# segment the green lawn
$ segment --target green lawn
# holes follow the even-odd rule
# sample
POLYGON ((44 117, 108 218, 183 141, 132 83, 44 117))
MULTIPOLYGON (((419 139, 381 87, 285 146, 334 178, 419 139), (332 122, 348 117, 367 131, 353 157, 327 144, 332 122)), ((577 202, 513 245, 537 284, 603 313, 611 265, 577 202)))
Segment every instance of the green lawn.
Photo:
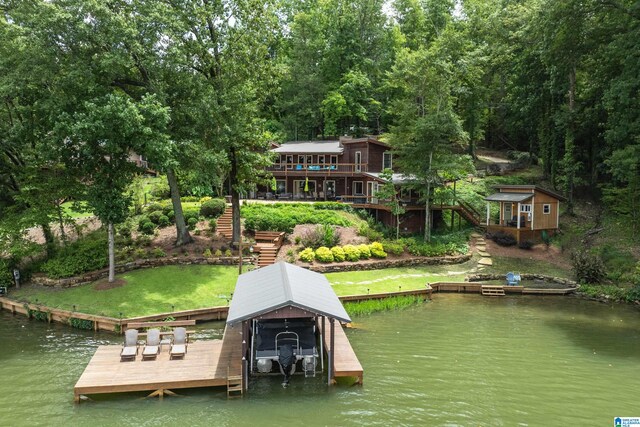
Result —
MULTIPOLYGON (((65 214, 69 215, 73 219, 77 219, 89 217, 93 216, 93 213, 86 211, 79 212, 74 209, 74 202, 66 202, 62 204, 63 211, 64 209, 65 214)), ((87 202, 81 201, 76 203, 80 205, 80 206, 85 207, 87 202)))
MULTIPOLYGON (((226 305, 233 291, 238 275, 236 267, 218 266, 169 266, 135 271, 117 276, 127 281, 123 286, 105 290, 96 290, 96 283, 68 289, 53 289, 38 287, 27 287, 11 291, 11 297, 24 301, 37 302, 51 307, 72 310, 74 304, 77 311, 114 317, 134 317, 165 312, 226 305)), ((425 284, 440 281, 461 282, 478 261, 474 260, 455 265, 394 268, 378 270, 331 273, 325 275, 338 295, 347 295, 389 292, 424 288, 425 284)), ((529 260, 494 257, 494 266, 483 271, 489 273, 506 274, 509 270, 524 273, 538 273, 562 277, 570 277, 570 272, 548 265, 541 266, 539 262, 529 260)))
POLYGON ((165 267, 139 270, 117 276, 128 281, 124 286, 106 290, 95 290, 95 283, 68 289, 45 289, 38 287, 26 287, 19 290, 12 290, 11 297, 32 302, 38 302, 51 307, 72 310, 75 303, 76 310, 86 313, 118 317, 121 312, 124 318, 147 315, 175 310, 183 310, 214 306, 227 305, 227 301, 234 289, 238 273, 237 268, 221 266, 167 266, 165 267))

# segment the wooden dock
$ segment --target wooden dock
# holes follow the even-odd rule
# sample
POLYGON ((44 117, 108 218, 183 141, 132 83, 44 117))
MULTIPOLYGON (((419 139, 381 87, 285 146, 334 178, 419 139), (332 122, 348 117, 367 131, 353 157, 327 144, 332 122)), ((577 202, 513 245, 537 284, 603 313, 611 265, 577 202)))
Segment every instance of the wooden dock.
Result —
POLYGON ((173 390, 189 388, 228 386, 228 377, 236 378, 242 375, 241 361, 242 357, 241 328, 226 328, 222 340, 197 341, 189 344, 184 359, 169 360, 169 347, 162 349, 156 360, 141 361, 141 349, 134 362, 120 362, 121 345, 99 346, 74 388, 74 400, 79 403, 80 397, 95 394, 144 391, 152 392, 149 396, 162 396, 166 394, 175 394, 173 390))
MULTIPOLYGON (((357 383, 362 385, 363 381, 363 369, 348 339, 340 322, 334 322, 334 344, 335 348, 334 355, 334 364, 333 375, 335 378, 340 377, 352 377, 357 378, 357 383)), ((327 321, 327 331, 323 336, 325 349, 330 349, 330 327, 327 321)))
POLYGON ((482 285, 481 290, 483 296, 505 296, 504 286, 500 285, 482 285))

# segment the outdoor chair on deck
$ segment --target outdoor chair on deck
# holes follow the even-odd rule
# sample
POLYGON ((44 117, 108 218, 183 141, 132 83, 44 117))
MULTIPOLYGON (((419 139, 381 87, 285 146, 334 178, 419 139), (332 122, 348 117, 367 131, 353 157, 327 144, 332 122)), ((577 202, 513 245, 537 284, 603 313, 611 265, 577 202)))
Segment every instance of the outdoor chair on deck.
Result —
POLYGON ((506 276, 507 285, 512 286, 516 286, 520 284, 521 278, 520 274, 518 273, 509 272, 506 276))
POLYGON ((160 329, 149 329, 147 332, 147 340, 143 349, 142 356, 142 360, 155 360, 160 351, 160 329))
POLYGON ((186 354, 187 350, 188 338, 187 333, 185 328, 181 327, 174 328, 173 336, 173 340, 172 344, 170 348, 170 359, 179 358, 183 358, 186 354))
POLYGON ((121 361, 134 361, 138 353, 138 347, 137 343, 138 337, 138 331, 135 329, 129 329, 125 331, 125 339, 121 353, 121 361))

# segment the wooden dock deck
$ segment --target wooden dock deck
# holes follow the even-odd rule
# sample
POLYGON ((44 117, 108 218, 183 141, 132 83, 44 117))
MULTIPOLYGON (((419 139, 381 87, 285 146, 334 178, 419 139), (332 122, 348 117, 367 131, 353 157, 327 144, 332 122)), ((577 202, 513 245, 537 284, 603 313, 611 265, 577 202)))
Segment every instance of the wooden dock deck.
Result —
MULTIPOLYGON (((357 384, 363 384, 363 369, 348 339, 340 322, 334 322, 334 342, 335 346, 334 359, 334 377, 353 377, 357 378, 357 384)), ((325 349, 330 349, 330 327, 327 321, 327 332, 323 337, 325 349)))
POLYGON ((242 376, 241 360, 242 356, 241 328, 226 328, 222 340, 197 341, 189 344, 187 353, 183 359, 169 360, 169 347, 162 349, 156 360, 141 361, 141 349, 134 362, 120 362, 120 354, 122 347, 118 345, 99 346, 74 388, 74 401, 79 402, 81 396, 96 394, 141 391, 151 391, 150 396, 161 396, 165 394, 173 394, 172 390, 188 388, 227 386, 227 378, 231 376, 242 376))

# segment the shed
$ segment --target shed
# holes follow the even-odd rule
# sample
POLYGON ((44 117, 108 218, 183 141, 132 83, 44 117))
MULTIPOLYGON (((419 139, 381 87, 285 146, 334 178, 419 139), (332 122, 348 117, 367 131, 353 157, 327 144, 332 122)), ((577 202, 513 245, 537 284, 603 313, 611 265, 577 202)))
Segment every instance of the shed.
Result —
POLYGON ((526 240, 536 241, 541 239, 543 231, 553 235, 559 227, 559 221, 560 201, 565 201, 564 197, 552 191, 533 185, 503 185, 495 187, 497 192, 486 197, 487 205, 486 225, 488 232, 493 233, 500 231, 512 234, 518 242, 526 240), (490 205, 493 201, 499 203, 499 216, 492 221, 490 205))

